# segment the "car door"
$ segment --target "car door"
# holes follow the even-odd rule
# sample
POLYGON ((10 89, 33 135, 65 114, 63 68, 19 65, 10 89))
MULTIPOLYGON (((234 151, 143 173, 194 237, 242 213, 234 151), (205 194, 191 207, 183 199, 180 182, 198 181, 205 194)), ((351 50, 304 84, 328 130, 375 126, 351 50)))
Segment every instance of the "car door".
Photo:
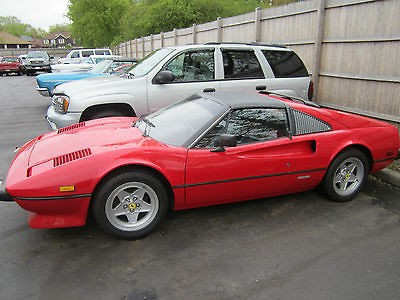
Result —
POLYGON ((306 190, 316 185, 321 178, 323 170, 313 170, 309 165, 316 155, 312 144, 301 139, 297 142, 290 138, 287 114, 285 109, 269 108, 247 108, 233 111, 212 129, 193 147, 188 152, 186 172, 186 203, 188 207, 194 207, 273 196, 306 190), (225 147, 224 151, 215 151, 215 142, 222 133, 232 134, 236 137, 237 145, 233 147, 225 147))
POLYGON ((215 78, 215 48, 203 48, 201 49, 193 49, 180 52, 163 66, 159 72, 164 71, 170 71, 175 77, 171 82, 162 84, 156 82, 154 79, 157 75, 149 79, 148 86, 148 95, 149 111, 152 112, 164 107, 175 102, 183 99, 197 92, 216 92, 220 90, 219 83, 215 78))

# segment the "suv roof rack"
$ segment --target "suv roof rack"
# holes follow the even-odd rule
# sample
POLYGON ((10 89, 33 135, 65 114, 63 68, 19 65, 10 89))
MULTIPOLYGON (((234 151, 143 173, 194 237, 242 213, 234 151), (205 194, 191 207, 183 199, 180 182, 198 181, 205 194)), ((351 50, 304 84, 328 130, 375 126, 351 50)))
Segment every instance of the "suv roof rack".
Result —
POLYGON ((207 45, 216 45, 233 44, 245 45, 254 46, 263 46, 274 47, 283 48, 287 48, 286 46, 278 44, 268 44, 257 42, 247 42, 249 43, 243 42, 208 42, 204 44, 207 45))

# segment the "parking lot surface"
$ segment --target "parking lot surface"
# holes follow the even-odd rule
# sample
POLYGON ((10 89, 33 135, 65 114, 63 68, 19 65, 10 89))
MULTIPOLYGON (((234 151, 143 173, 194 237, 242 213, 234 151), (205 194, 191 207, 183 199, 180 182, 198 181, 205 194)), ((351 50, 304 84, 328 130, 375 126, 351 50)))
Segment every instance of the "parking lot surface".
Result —
MULTIPOLYGON (((287 196, 191 210, 174 213, 149 237, 136 241, 119 240, 101 231, 91 219, 85 227, 47 230, 30 229, 27 224, 27 213, 14 203, 0 203, 0 299, 397 299, 400 294, 400 189, 380 181, 371 175, 362 193, 349 203, 332 203, 314 191, 287 196)), ((15 148, 28 140, 49 130, 44 117, 50 99, 36 94, 34 77, 0 76, 0 179, 4 179, 15 148)))

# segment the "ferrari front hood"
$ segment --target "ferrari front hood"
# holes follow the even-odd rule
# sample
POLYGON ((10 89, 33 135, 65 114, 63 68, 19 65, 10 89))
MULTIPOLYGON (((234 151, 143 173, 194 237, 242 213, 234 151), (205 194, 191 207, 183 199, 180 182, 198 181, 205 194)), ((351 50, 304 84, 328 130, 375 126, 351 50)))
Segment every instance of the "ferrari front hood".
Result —
POLYGON ((43 135, 36 140, 29 157, 28 166, 36 165, 49 160, 69 160, 99 153, 125 147, 133 148, 140 147, 153 146, 159 143, 148 137, 143 137, 141 132, 137 128, 132 126, 135 118, 123 117, 114 117, 101 119, 80 123, 43 135))

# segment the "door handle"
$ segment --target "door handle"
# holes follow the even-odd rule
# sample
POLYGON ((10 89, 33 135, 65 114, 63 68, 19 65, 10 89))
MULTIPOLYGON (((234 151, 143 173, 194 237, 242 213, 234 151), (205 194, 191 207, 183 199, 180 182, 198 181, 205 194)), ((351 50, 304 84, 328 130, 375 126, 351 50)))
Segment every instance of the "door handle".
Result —
POLYGON ((259 85, 257 86, 256 87, 257 92, 258 91, 262 91, 267 89, 266 85, 259 85))
POLYGON ((215 92, 216 91, 215 88, 207 88, 203 89, 203 92, 207 93, 208 92, 215 92))

